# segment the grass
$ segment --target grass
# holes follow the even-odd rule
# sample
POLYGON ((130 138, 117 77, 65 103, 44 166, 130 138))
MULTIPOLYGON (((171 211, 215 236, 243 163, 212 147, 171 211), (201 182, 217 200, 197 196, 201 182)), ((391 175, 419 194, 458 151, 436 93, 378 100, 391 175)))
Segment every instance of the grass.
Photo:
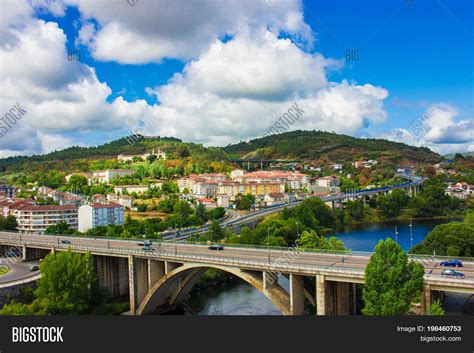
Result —
POLYGON ((9 268, 5 267, 0 267, 0 276, 7 274, 10 270, 9 268))

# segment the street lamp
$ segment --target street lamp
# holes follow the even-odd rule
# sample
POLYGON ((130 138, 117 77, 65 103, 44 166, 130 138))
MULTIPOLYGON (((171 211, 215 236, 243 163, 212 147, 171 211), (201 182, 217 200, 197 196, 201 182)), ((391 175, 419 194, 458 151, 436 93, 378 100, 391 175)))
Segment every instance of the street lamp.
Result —
POLYGON ((268 261, 270 264, 270 237, 269 228, 267 225, 267 240, 268 256, 268 261))

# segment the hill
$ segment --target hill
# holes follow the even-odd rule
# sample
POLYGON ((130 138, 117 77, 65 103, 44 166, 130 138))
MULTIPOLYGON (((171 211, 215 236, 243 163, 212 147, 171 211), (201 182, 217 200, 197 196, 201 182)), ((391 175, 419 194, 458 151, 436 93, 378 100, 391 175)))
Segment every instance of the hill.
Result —
POLYGON ((409 164, 434 163, 440 160, 441 156, 425 147, 416 147, 381 139, 374 139, 356 138, 350 136, 320 131, 304 131, 299 130, 281 134, 268 136, 227 146, 223 150, 232 158, 260 158, 283 159, 324 160, 335 162, 351 161, 355 159, 384 159, 395 164, 409 164))
POLYGON ((92 160, 109 160, 114 158, 119 154, 142 154, 150 151, 154 148, 163 150, 170 158, 176 158, 192 156, 194 160, 216 161, 226 159, 222 149, 213 147, 207 148, 200 144, 190 143, 186 143, 177 138, 169 137, 142 137, 132 145, 124 138, 119 139, 99 146, 91 147, 80 147, 76 146, 42 155, 24 156, 17 156, 0 159, 0 172, 14 172, 33 171, 46 168, 67 171, 88 170, 80 167, 84 165, 90 164, 92 160))

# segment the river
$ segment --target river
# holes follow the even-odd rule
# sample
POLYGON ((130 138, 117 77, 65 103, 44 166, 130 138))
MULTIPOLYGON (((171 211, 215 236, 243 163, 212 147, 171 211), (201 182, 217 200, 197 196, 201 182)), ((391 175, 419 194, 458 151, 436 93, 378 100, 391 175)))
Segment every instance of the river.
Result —
MULTIPOLYGON (((280 315, 280 313, 268 299, 255 288, 239 279, 234 280, 193 293, 183 306, 183 310, 186 315, 280 315)), ((384 240, 389 237, 395 240, 395 226, 397 226, 399 244, 407 251, 410 247, 410 229, 409 222, 398 221, 373 224, 359 229, 348 229, 334 235, 344 242, 344 245, 354 251, 372 251, 375 246, 380 239, 384 240)), ((412 222, 413 246, 422 240, 436 225, 444 223, 452 220, 417 220, 412 222)), ((460 310, 459 306, 465 295, 447 295, 447 313, 456 314, 460 310)), ((288 287, 288 282, 284 277, 280 277, 279 282, 283 287, 288 287)))

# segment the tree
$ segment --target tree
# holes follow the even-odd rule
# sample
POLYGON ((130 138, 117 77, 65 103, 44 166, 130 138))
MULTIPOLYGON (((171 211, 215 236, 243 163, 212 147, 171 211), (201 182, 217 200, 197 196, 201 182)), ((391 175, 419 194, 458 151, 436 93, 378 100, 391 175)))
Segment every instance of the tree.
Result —
POLYGON ((90 253, 82 254, 68 251, 55 254, 50 254, 46 256, 40 266, 42 277, 38 280, 36 289, 34 293, 36 297, 32 304, 21 304, 14 302, 3 307, 0 314, 11 315, 31 315, 35 314, 44 315, 75 315, 87 313, 100 298, 98 290, 97 280, 94 272, 92 258, 90 253))
POLYGON ((38 280, 38 284, 35 294, 41 306, 46 313, 55 314, 75 315, 85 313, 90 308, 94 301, 94 296, 97 295, 97 280, 93 268, 92 258, 91 253, 81 254, 68 251, 46 256, 40 266, 42 277, 38 280))
POLYGON ((201 203, 200 203, 196 206, 194 215, 199 218, 203 221, 207 221, 207 215, 205 206, 201 203))
POLYGON ((191 154, 188 146, 183 144, 182 144, 178 146, 176 152, 177 150, 178 157, 184 158, 185 157, 189 157, 191 154))
POLYGON ((84 188, 88 186, 88 181, 86 177, 82 175, 74 174, 69 179, 68 185, 68 189, 73 192, 83 193, 84 188))
POLYGON ((342 251, 346 250, 344 246, 342 241, 334 237, 330 237, 330 239, 323 237, 319 236, 315 231, 311 230, 312 231, 304 231, 296 242, 299 248, 306 249, 336 250, 342 251))
POLYGON ((9 215, 5 218, 5 222, 4 226, 6 230, 16 230, 18 225, 17 221, 15 216, 11 215, 9 215))
POLYGON ((236 195, 235 201, 236 209, 241 210, 249 210, 253 200, 254 202, 254 197, 251 195, 244 195, 240 193, 236 195))
POLYGON ((429 315, 434 316, 443 316, 445 313, 445 311, 440 301, 439 300, 435 300, 430 306, 429 313, 429 315))
POLYGON ((362 201, 360 200, 354 200, 356 201, 351 201, 347 202, 346 207, 347 213, 356 221, 362 221, 364 217, 364 205, 362 201))
POLYGON ((377 199, 377 207, 381 213, 383 217, 390 218, 395 217, 399 215, 402 207, 406 206, 409 201, 409 198, 405 191, 400 189, 392 190, 392 193, 388 195, 380 195, 377 199))
POLYGON ((157 158, 157 155, 152 155, 154 154, 147 156, 147 160, 150 164, 154 162, 157 158))
POLYGON ((442 256, 464 256, 469 257, 474 255, 474 225, 464 222, 448 222, 450 223, 441 224, 435 227, 422 242, 415 245, 412 250, 413 253, 422 254, 431 254, 435 253, 442 256))
POLYGON ((449 209, 453 208, 457 204, 452 200, 450 196, 446 195, 443 187, 437 184, 433 184, 425 186, 419 194, 412 198, 411 205, 415 212, 415 216, 426 217, 445 214, 449 209))
POLYGON ((424 270, 422 266, 414 262, 409 262, 407 255, 400 246, 389 238, 385 242, 381 240, 377 244, 366 268, 365 273, 365 284, 363 290, 363 295, 364 307, 361 312, 365 315, 402 315, 407 313, 413 300, 417 299, 421 294, 423 286, 423 280, 424 270))
POLYGON ((225 234, 225 233, 221 226, 220 225, 219 221, 215 220, 213 220, 209 228, 208 236, 211 241, 218 241, 224 238, 225 234))
POLYGON ((69 228, 69 226, 67 223, 63 222, 58 222, 60 223, 49 225, 45 230, 45 234, 72 234, 73 232, 73 230, 69 228))

